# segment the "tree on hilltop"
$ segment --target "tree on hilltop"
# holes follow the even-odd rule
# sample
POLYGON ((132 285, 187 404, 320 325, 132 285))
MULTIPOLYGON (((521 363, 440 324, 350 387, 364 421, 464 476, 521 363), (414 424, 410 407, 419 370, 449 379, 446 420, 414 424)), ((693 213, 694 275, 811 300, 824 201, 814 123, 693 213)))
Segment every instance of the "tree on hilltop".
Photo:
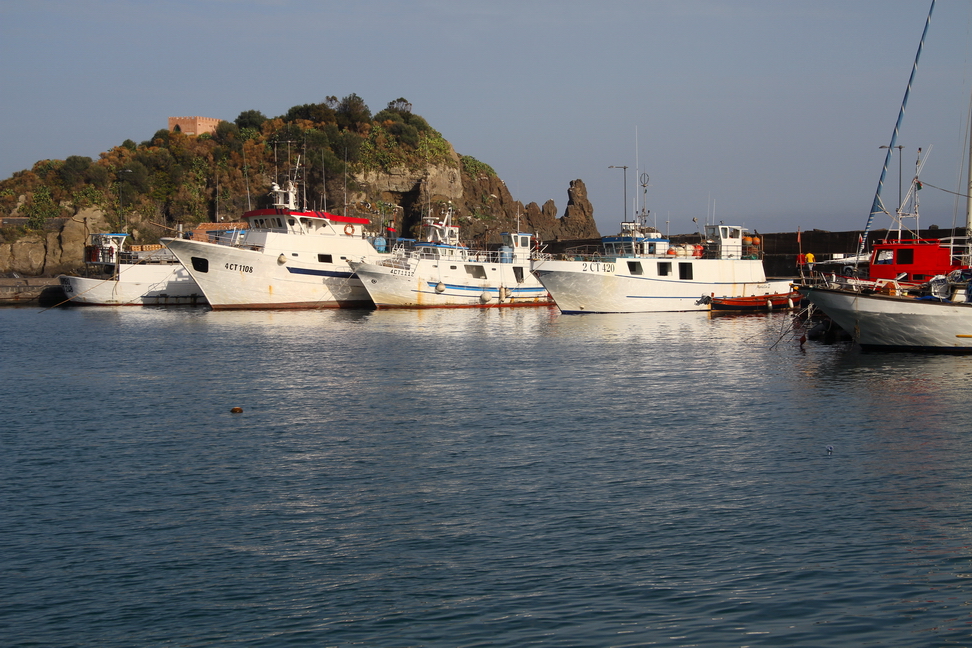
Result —
POLYGON ((234 122, 238 128, 242 129, 251 128, 259 130, 267 119, 267 117, 261 112, 257 110, 248 110, 240 113, 234 122))
POLYGON ((389 102, 385 110, 403 115, 407 114, 411 114, 412 108, 412 104, 405 99, 401 97, 391 102, 389 102))
POLYGON ((336 111, 337 122, 340 127, 356 131, 361 131, 363 126, 371 123, 371 114, 370 110, 361 97, 354 93, 341 99, 336 111))

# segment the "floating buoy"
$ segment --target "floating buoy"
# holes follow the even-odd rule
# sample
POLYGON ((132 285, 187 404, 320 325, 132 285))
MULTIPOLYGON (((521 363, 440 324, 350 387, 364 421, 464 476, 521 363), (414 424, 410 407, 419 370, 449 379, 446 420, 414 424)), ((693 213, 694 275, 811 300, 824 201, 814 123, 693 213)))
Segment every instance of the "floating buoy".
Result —
POLYGON ((832 455, 833 453, 834 448, 832 445, 828 445, 827 447, 827 451, 828 455, 832 455))
POLYGON ((232 414, 233 413, 242 413, 243 411, 244 410, 240 407, 234 407, 230 410, 232 414))
POLYGON ((441 293, 445 291, 446 287, 444 283, 440 282, 436 284, 435 289, 436 293, 441 293))
POLYGON ((752 239, 752 245, 754 246, 758 246, 761 244, 761 240, 758 236, 753 236, 752 239))
POLYGON ((770 312, 773 308, 773 304, 771 299, 767 299, 766 302, 767 311, 768 309, 770 312))

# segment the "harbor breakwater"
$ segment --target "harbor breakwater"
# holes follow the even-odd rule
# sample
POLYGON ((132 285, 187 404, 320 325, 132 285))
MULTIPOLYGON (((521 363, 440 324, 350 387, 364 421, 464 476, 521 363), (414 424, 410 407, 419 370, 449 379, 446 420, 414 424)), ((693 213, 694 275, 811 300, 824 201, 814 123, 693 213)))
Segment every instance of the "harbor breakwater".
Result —
POLYGON ((45 304, 50 303, 55 303, 65 298, 59 282, 56 278, 40 277, 0 277, 0 305, 21 305, 31 303, 45 304))

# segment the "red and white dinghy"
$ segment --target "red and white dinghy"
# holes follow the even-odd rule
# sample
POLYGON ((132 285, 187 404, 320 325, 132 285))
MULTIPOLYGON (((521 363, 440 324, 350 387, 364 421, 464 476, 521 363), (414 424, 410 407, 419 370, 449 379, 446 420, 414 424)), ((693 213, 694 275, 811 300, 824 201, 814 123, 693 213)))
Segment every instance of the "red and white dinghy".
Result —
POLYGON ((712 296, 709 301, 712 311, 725 311, 754 312, 793 309, 799 305, 802 297, 797 291, 741 297, 718 297, 712 296))

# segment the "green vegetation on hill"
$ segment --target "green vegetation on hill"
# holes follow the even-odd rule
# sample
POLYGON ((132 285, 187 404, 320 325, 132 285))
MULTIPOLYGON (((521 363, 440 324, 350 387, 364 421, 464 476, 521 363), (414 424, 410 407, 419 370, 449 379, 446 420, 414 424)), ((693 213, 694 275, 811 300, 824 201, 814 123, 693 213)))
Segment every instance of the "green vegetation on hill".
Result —
MULTIPOLYGON (((15 215, 26 218, 28 229, 42 229, 51 218, 72 215, 78 208, 99 207, 119 227, 138 222, 144 234, 159 236, 179 222, 190 228, 201 221, 234 220, 246 209, 269 205, 266 190, 270 183, 299 174, 308 207, 343 212, 344 197, 357 189, 351 176, 362 171, 386 172, 395 168, 420 169, 431 164, 451 164, 449 143, 420 116, 412 113, 412 104, 400 97, 373 116, 361 97, 352 94, 340 100, 330 95, 323 103, 294 106, 284 115, 270 119, 257 110, 242 111, 234 122, 221 122, 214 133, 195 137, 163 129, 139 144, 129 139, 94 159, 73 155, 64 160, 45 160, 0 182, 0 215, 15 215)), ((464 172, 495 176, 491 167, 466 156, 461 160, 464 172)))

